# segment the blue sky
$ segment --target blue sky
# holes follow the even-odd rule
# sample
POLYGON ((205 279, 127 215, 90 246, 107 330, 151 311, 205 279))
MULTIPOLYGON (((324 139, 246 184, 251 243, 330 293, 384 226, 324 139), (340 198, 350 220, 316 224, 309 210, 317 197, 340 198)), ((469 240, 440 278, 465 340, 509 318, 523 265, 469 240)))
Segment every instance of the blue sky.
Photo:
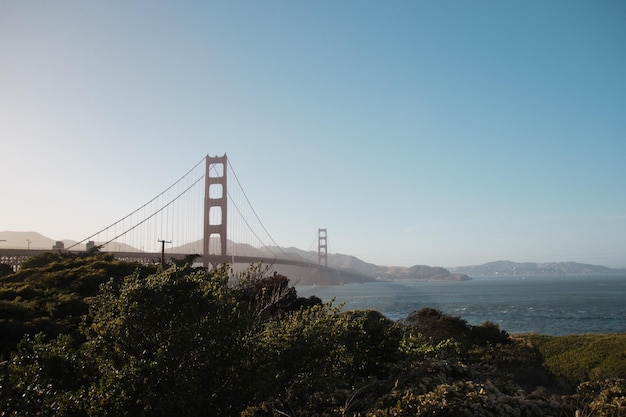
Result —
POLYGON ((329 252, 354 255, 366 261, 384 265, 468 265, 503 259, 518 261, 574 261, 626 267, 626 3, 619 1, 352 1, 53 2, 5 0, 0 3, 0 187, 0 230, 37 231, 54 239, 82 239, 149 200, 206 155, 227 154, 257 213, 278 244, 307 249, 319 226, 328 228, 329 252))

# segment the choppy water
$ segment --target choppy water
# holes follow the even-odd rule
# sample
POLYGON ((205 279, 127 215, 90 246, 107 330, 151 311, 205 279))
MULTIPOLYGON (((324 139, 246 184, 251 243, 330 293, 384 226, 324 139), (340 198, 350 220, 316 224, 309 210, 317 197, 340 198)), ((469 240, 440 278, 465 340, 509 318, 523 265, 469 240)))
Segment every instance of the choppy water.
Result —
POLYGON ((552 335, 571 334, 626 332, 626 276, 595 276, 524 277, 482 277, 460 282, 437 281, 433 282, 377 282, 336 286, 297 286, 299 296, 316 295, 326 302, 335 297, 335 305, 345 303, 344 309, 374 309, 395 320, 405 318, 410 312, 425 307, 432 307, 454 316, 460 316, 469 323, 474 325, 489 321, 499 324, 500 328, 510 333, 533 332, 552 335))

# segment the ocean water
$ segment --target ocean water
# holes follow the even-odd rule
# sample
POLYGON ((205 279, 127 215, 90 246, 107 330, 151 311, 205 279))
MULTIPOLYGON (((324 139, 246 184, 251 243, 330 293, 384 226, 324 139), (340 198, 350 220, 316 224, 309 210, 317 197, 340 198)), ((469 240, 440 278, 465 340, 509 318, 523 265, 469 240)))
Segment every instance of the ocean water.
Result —
POLYGON ((498 324, 500 328, 510 333, 534 332, 551 335, 598 333, 626 333, 626 275, 595 275, 591 276, 512 277, 478 277, 469 281, 377 282, 336 286, 297 286, 298 295, 306 297, 316 295, 326 302, 335 299, 334 305, 344 304, 343 310, 364 309, 376 309, 392 320, 405 319, 411 312, 426 307, 436 308, 447 314, 461 317, 470 324, 477 325, 487 321, 498 324))

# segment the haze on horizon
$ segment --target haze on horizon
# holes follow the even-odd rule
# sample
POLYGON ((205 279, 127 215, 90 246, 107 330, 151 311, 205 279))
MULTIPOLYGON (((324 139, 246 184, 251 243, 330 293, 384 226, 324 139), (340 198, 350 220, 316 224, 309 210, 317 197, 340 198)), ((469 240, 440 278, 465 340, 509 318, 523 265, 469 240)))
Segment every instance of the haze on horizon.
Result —
POLYGON ((285 2, 281 1, 195 2, 27 2, 9 0, 0 2, 0 174, 0 231, 35 231, 53 239, 80 240, 134 210, 163 190, 204 156, 227 153, 251 202, 279 245, 307 250, 319 226, 328 228, 329 252, 348 254, 378 265, 473 265, 503 259, 520 262, 571 261, 626 268, 626 82, 626 3, 617 1, 579 2, 566 1, 507 3, 495 1, 285 2))

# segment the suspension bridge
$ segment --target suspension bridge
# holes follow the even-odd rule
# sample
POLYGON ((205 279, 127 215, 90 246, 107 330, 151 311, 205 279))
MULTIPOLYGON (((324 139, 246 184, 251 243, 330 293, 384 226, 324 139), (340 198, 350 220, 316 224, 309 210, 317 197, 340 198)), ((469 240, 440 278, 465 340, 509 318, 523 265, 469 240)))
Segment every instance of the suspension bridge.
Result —
POLYGON ((119 259, 144 263, 161 262, 177 259, 193 259, 207 268, 223 263, 234 264, 246 264, 257 263, 287 265, 327 270, 327 229, 319 229, 311 247, 317 242, 317 252, 287 253, 277 244, 261 221, 246 194, 226 154, 222 156, 206 156, 174 183, 149 201, 120 219, 66 248, 62 241, 50 248, 29 248, 12 248, 9 241, 5 247, 0 247, 0 263, 10 264, 16 271, 24 260, 40 253, 58 250, 69 252, 81 252, 97 249, 103 252, 112 253, 119 259), (231 176, 234 180, 235 187, 229 186, 228 180, 231 176))

